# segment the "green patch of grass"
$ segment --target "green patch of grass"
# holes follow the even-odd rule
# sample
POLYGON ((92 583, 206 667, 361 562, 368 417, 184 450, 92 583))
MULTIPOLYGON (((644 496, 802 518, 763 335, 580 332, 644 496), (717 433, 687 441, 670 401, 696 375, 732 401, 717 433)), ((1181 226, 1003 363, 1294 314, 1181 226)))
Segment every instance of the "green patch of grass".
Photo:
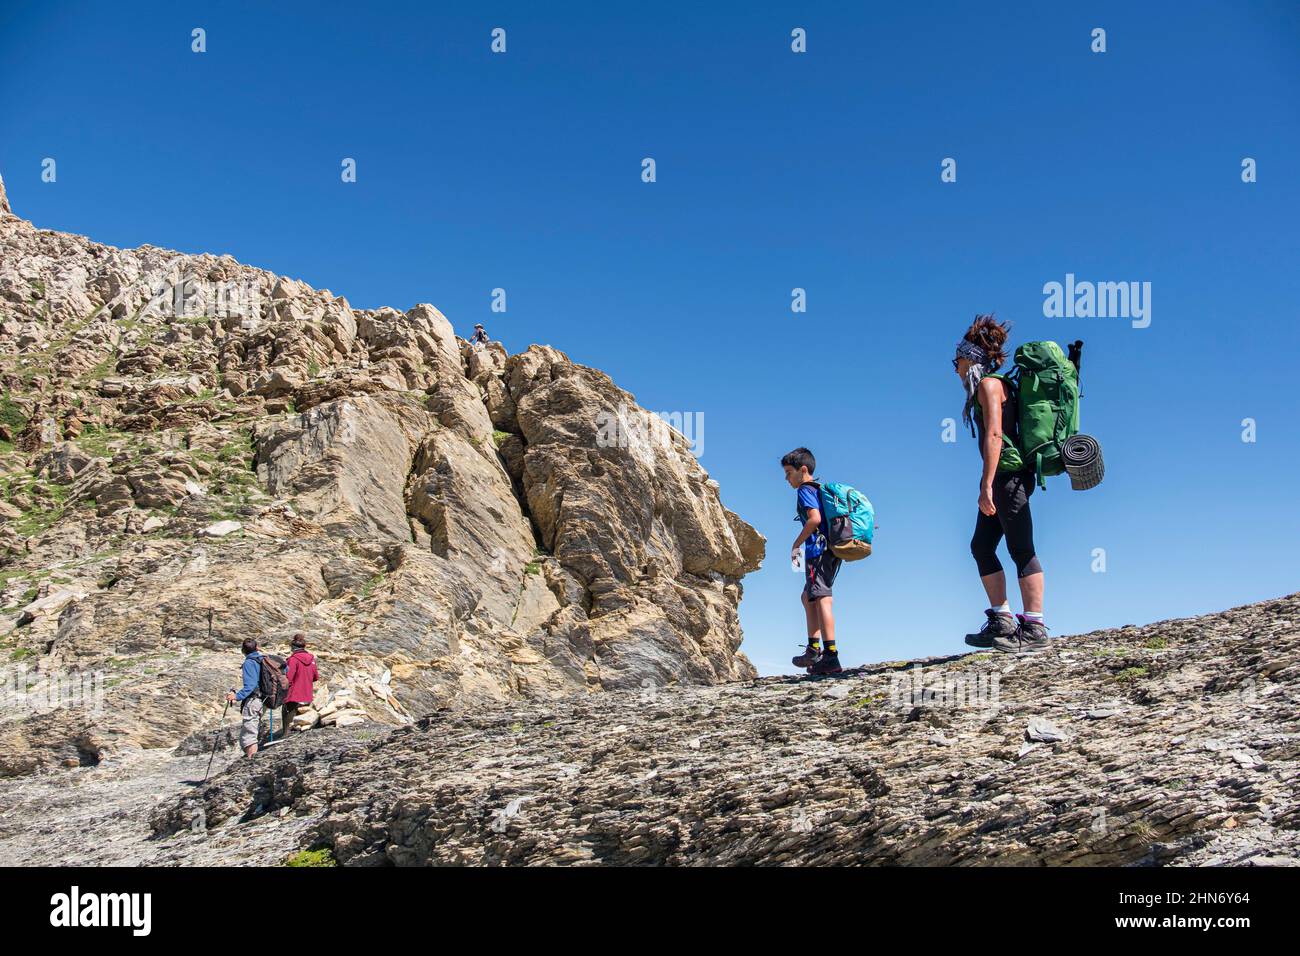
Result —
POLYGON ((498 430, 494 430, 493 435, 493 440, 495 447, 500 448, 502 442, 510 436, 509 432, 498 430))
POLYGON ((105 378, 110 372, 115 370, 117 359, 116 349, 108 353, 105 357, 91 369, 82 376, 82 380, 86 382, 97 382, 105 378))
POLYGON ((542 566, 541 562, 537 561, 532 561, 527 564, 524 569, 526 574, 537 574, 541 572, 542 566))
POLYGON ((35 507, 21 516, 13 523, 14 530, 24 537, 33 537, 57 524, 68 509, 68 486, 51 484, 33 483, 29 487, 40 485, 45 494, 45 498, 51 499, 51 504, 35 507))
POLYGON ((1129 648, 1120 646, 1105 646, 1097 648, 1092 651, 1092 656, 1096 658, 1109 658, 1126 656, 1129 652, 1129 648))
POLYGON ((0 587, 7 585, 10 581, 27 577, 31 572, 23 570, 12 570, 8 571, 0 571, 0 587))
POLYGON ((516 734, 522 734, 525 730, 525 725, 521 722, 514 722, 510 728, 510 732, 516 734))
POLYGON ((285 865, 291 867, 334 867, 338 866, 330 848, 323 848, 315 850, 303 850, 286 858, 285 865))
POLYGON ((16 648, 10 655, 10 661, 18 661, 30 658, 36 656, 36 652, 29 648, 16 648))
POLYGON ((247 442, 231 442, 224 445, 217 451, 216 455, 217 459, 223 462, 228 462, 242 459, 251 450, 251 441, 247 442))
POLYGON ((1166 638, 1162 637, 1156 637, 1148 640, 1143 644, 1143 648, 1154 650, 1161 650, 1168 648, 1168 642, 1166 638))
POLYGON ((23 413, 20 406, 8 395, 2 395, 0 399, 0 423, 7 427, 12 433, 17 434, 26 426, 27 418, 23 413))
POLYGON ((242 469, 228 468, 221 473, 221 482, 237 490, 246 491, 258 485, 258 480, 254 471, 242 469))
POLYGON ((18 369, 23 386, 29 390, 35 387, 37 378, 46 373, 46 359, 42 357, 25 357, 20 360, 18 369))
POLYGON ((86 452, 96 457, 112 458, 118 449, 114 443, 128 438, 127 434, 99 425, 90 425, 83 430, 76 440, 76 444, 86 452))
POLYGON ((1124 669, 1115 675, 1115 679, 1122 683, 1131 683, 1140 679, 1145 678, 1148 674, 1147 668, 1140 666, 1135 666, 1124 669))
POLYGON ((363 586, 360 593, 363 599, 369 599, 374 591, 385 579, 385 574, 381 572, 370 578, 363 586))

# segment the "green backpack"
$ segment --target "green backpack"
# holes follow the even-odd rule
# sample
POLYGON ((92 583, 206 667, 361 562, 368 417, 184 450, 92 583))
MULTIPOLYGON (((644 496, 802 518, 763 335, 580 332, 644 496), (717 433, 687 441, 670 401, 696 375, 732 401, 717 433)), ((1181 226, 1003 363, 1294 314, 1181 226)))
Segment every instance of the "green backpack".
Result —
POLYGON ((1016 471, 1032 466, 1039 487, 1046 488, 1045 477, 1058 475, 1064 472, 1061 450, 1066 440, 1079 432, 1079 376, 1077 362, 1082 343, 1075 343, 1069 359, 1056 342, 1041 341, 1022 344, 1014 353, 1014 368, 1008 373, 989 376, 1002 380, 1012 391, 1018 411, 1014 440, 1004 424, 1003 445, 998 471, 1016 471))

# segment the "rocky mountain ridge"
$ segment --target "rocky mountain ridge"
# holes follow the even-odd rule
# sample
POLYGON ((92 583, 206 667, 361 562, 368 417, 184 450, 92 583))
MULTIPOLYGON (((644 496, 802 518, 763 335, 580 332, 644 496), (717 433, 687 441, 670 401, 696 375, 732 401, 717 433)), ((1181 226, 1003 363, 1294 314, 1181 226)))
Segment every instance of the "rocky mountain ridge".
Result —
POLYGON ((433 709, 606 690, 720 682, 754 676, 740 647, 741 578, 763 560, 764 539, 725 506, 681 434, 642 426, 650 416, 604 374, 543 345, 510 356, 499 343, 473 349, 433 305, 354 310, 344 297, 220 256, 183 254, 148 246, 128 251, 35 227, 12 213, 0 182, 0 685, 8 694, 0 725, 0 776, 99 762, 130 750, 171 747, 220 716, 219 696, 236 679, 239 642, 248 635, 281 652, 294 631, 307 633, 325 676, 319 699, 345 692, 367 719, 397 726, 433 709), (41 707, 31 703, 93 673, 102 707, 41 707))
POLYGON ((213 735, 199 735, 175 757, 151 751, 102 764, 0 781, 0 864, 279 865, 306 852, 346 865, 550 865, 877 864, 902 865, 1297 865, 1300 851, 1300 594, 1216 614, 1055 639, 1048 651, 1020 658, 980 653, 871 665, 828 680, 789 677, 508 701, 468 710, 447 707, 392 731, 369 725, 301 733, 247 761, 222 749, 213 779, 201 783, 213 735))

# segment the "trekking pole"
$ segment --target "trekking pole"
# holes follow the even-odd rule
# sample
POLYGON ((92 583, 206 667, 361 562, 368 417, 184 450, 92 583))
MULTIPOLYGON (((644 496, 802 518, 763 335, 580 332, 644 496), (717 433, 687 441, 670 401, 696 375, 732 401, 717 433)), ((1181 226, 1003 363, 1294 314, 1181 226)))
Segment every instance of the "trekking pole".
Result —
POLYGON ((221 730, 224 729, 226 715, 231 702, 227 701, 221 720, 222 724, 214 738, 214 742, 212 751, 203 782, 207 781, 219 742, 221 730))

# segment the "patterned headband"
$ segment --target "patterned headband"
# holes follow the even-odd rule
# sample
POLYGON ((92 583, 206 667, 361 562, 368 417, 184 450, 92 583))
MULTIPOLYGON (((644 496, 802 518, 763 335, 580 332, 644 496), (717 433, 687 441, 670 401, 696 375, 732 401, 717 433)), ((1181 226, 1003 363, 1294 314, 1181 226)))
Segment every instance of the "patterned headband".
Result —
POLYGON ((987 367, 991 365, 990 356, 985 350, 963 338, 957 345, 956 352, 957 357, 969 359, 977 364, 987 367))

